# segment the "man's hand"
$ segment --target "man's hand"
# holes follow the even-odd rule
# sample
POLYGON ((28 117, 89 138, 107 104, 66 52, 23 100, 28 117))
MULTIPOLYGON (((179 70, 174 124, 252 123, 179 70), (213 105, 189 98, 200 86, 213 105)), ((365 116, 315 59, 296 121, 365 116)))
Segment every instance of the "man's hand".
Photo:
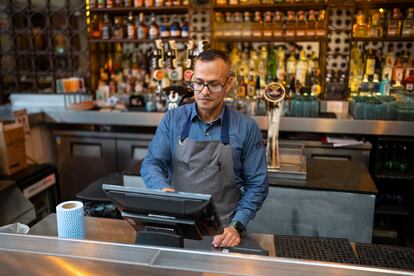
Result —
POLYGON ((177 191, 173 188, 162 188, 162 191, 167 192, 175 192, 177 191))
POLYGON ((240 241, 240 236, 238 232, 234 227, 230 225, 230 226, 224 228, 224 232, 223 234, 214 236, 214 238, 212 243, 214 247, 233 247, 239 245, 240 241))

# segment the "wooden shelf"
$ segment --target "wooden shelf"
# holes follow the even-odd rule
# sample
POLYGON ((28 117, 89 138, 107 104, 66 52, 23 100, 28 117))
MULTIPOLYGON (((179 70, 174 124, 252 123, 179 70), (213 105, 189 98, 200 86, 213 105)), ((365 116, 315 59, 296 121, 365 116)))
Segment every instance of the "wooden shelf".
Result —
POLYGON ((91 8, 90 11, 91 13, 95 13, 126 14, 132 12, 133 14, 144 13, 161 13, 165 14, 178 13, 187 13, 190 7, 191 6, 170 6, 168 7, 147 7, 137 8, 133 7, 129 8, 124 7, 110 8, 91 8))
POLYGON ((247 37, 215 37, 214 40, 220 42, 320 42, 325 40, 326 38, 322 36, 320 37, 284 37, 286 36, 276 38, 272 37, 254 37, 251 36, 247 37))
POLYGON ((413 4, 412 0, 383 0, 379 1, 364 1, 356 2, 354 6, 358 9, 368 9, 373 8, 371 9, 378 8, 394 8, 399 7, 397 8, 409 7, 413 6, 413 4))
POLYGON ((254 4, 244 5, 214 5, 212 9, 219 11, 232 11, 236 12, 247 11, 263 11, 286 10, 304 10, 317 9, 315 10, 325 9, 328 5, 325 3, 313 3, 289 3, 267 4, 260 4, 252 5, 254 4))
MULTIPOLYGON (((155 39, 94 39, 90 38, 89 41, 91 43, 154 43, 155 41, 155 39)), ((164 41, 173 40, 174 40, 177 42, 186 42, 190 39, 188 38, 156 38, 164 41)))
POLYGON ((351 40, 355 42, 413 42, 414 40, 414 36, 409 36, 411 37, 384 37, 378 38, 370 37, 364 38, 354 37, 353 36, 351 40))

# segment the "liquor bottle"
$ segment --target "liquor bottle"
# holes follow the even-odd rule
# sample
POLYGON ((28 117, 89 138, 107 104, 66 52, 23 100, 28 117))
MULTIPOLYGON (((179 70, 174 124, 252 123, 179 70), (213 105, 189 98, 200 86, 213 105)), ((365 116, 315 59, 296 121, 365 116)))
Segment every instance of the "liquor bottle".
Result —
POLYGON ((131 40, 136 39, 136 29, 134 17, 132 13, 133 12, 129 12, 127 24, 127 38, 131 40))
POLYGON ((154 5, 154 0, 146 0, 144 1, 145 7, 153 7, 154 5))
POLYGON ((245 11, 243 15, 244 15, 243 18, 244 24, 243 22, 242 36, 245 37, 250 37, 252 34, 252 28, 251 15, 249 11, 245 11))
POLYGON ((384 79, 386 75, 387 76, 389 80, 391 75, 392 77, 393 69, 393 65, 394 67, 393 60, 390 58, 386 57, 385 62, 385 64, 382 71, 382 79, 384 79))
POLYGON ((309 10, 307 25, 306 36, 315 36, 316 34, 316 22, 315 11, 313 10, 309 10))
POLYGON ((296 67, 297 61, 294 55, 294 52, 292 51, 287 61, 286 67, 287 77, 287 82, 289 83, 292 78, 295 78, 296 71, 296 67))
POLYGON ((182 3, 182 1, 180 0, 173 0, 172 2, 173 6, 180 6, 182 3))
POLYGON ((409 71, 409 75, 405 81, 405 87, 408 92, 413 92, 414 90, 414 69, 412 69, 409 71))
POLYGON ((215 12, 214 20, 214 24, 213 26, 214 30, 213 34, 216 38, 219 37, 223 37, 224 33, 223 34, 224 28, 224 17, 223 13, 219 12, 215 12))
POLYGON ((90 8, 92 9, 97 8, 98 4, 98 1, 96 0, 90 0, 89 5, 90 8))
POLYGON ((247 85, 244 80, 244 78, 243 76, 239 76, 238 78, 237 93, 237 97, 240 99, 244 99, 246 96, 247 89, 247 85))
POLYGON ((256 76, 255 87, 255 95, 257 100, 256 109, 256 115, 265 115, 266 113, 266 104, 263 98, 263 91, 261 88, 261 80, 259 75, 256 76))
POLYGON ((233 30, 233 14, 230 12, 225 12, 225 23, 223 29, 223 34, 225 37, 229 37, 232 36, 233 30))
POLYGON ((247 88, 247 96, 252 99, 256 98, 255 97, 255 82, 254 77, 253 75, 249 75, 248 77, 247 88))
POLYGON ((242 5, 246 5, 250 4, 250 0, 239 0, 239 4, 242 5))
POLYGON ((285 35, 288 37, 294 37, 296 34, 297 25, 296 24, 296 18, 295 11, 288 11, 288 15, 285 28, 285 35))
POLYGON ((132 7, 132 0, 124 0, 124 7, 128 8, 131 7, 132 7))
POLYGON ((144 6, 144 0, 134 0, 134 7, 140 8, 144 6))
POLYGON ((156 19, 154 14, 152 14, 151 18, 151 22, 149 28, 149 39, 154 39, 158 38, 160 33, 158 24, 156 23, 156 19))
POLYGON ((393 86, 397 87, 401 86, 403 81, 404 75, 404 68, 403 66, 400 58, 397 58, 397 60, 393 70, 392 80, 394 84, 393 86))
POLYGON ((98 0, 97 3, 97 8, 102 8, 100 9, 105 8, 106 5, 105 0, 98 0))
POLYGON ((276 58, 275 51, 273 45, 271 45, 269 49, 268 55, 267 68, 267 72, 265 81, 268 83, 272 82, 276 76, 276 58))
POLYGON ((260 48, 259 56, 259 60, 257 68, 257 71, 260 78, 260 87, 263 88, 265 87, 266 83, 265 79, 266 71, 267 67, 268 55, 267 47, 263 45, 260 48))
POLYGON ((110 23, 108 14, 104 14, 103 18, 102 29, 102 39, 110 39, 110 23))
POLYGON ((227 0, 216 0, 216 5, 227 5, 227 0))
POLYGON ((414 8, 410 8, 409 7, 407 16, 402 25, 402 36, 405 37, 413 36, 414 34, 414 8))
POLYGON ((229 0, 229 5, 238 5, 239 3, 239 1, 237 0, 229 0))
POLYGON ((368 53, 366 60, 365 73, 369 78, 374 76, 375 71, 375 65, 376 63, 375 54, 372 48, 369 48, 368 53))
POLYGON ((154 6, 157 7, 163 7, 164 5, 164 0, 154 0, 154 6))
POLYGON ((391 20, 388 21, 387 36, 391 37, 395 36, 399 36, 401 32, 401 16, 400 9, 396 8, 394 8, 392 14, 391 20))
POLYGON ((243 27, 243 20, 242 13, 240 12, 235 12, 234 15, 232 31, 232 36, 237 37, 241 37, 243 27))
POLYGON ((164 3, 165 6, 168 7, 172 6, 173 5, 172 0, 165 0, 164 3))
POLYGON ((186 16, 188 15, 184 16, 181 26, 181 37, 184 38, 188 38, 190 35, 190 28, 188 16, 186 16))
POLYGON ((108 8, 113 8, 113 0, 106 0, 106 4, 105 7, 108 8))
POLYGON ((102 36, 102 25, 101 18, 96 14, 94 14, 91 23, 91 34, 92 38, 101 38, 102 36))
POLYGON ((301 10, 299 11, 298 12, 298 18, 297 23, 296 36, 302 37, 306 35, 307 28, 307 24, 306 20, 305 11, 301 10))
POLYGON ((295 74, 296 81, 297 81, 303 86, 305 86, 307 70, 308 61, 306 57, 306 54, 304 50, 301 50, 300 54, 299 58, 300 57, 296 67, 296 76, 295 74))
POLYGON ((261 17, 261 13, 258 11, 255 12, 253 27, 254 25, 253 32, 253 37, 258 38, 262 37, 263 29, 263 23, 261 17))
POLYGON ((365 16, 361 11, 357 14, 356 18, 356 22, 353 27, 353 36, 356 37, 366 37, 368 36, 369 28, 365 21, 365 16))
POLYGON ((285 81, 285 52, 283 48, 279 46, 276 53, 276 58, 277 62, 276 67, 276 77, 279 82, 284 83, 285 81))
POLYGON ((319 10, 318 13, 318 17, 316 23, 316 35, 319 36, 324 36, 326 35, 325 22, 325 10, 319 10))
POLYGON ((279 11, 276 11, 275 14, 273 25, 273 36, 276 37, 282 37, 283 35, 284 30, 283 17, 283 13, 279 11))
POLYGON ((162 20, 162 21, 159 28, 160 32, 160 37, 163 38, 169 38, 170 36, 170 31, 169 20, 167 16, 168 15, 163 15, 162 20))
POLYGON ((137 24, 137 39, 142 40, 147 39, 148 37, 148 26, 145 24, 144 19, 144 15, 145 14, 141 13, 139 15, 139 24, 137 24))
POLYGON ((371 21, 371 25, 369 31, 369 36, 372 37, 383 37, 383 29, 380 22, 380 13, 378 12, 372 15, 371 21))
POLYGON ((112 37, 115 39, 123 39, 124 37, 124 32, 122 24, 122 20, 121 17, 115 15, 114 22, 112 33, 112 37))
POLYGON ((312 82, 311 91, 311 96, 316 96, 320 95, 321 91, 321 86, 319 82, 319 76, 317 71, 313 71, 311 74, 311 84, 312 82))
POLYGON ((405 69, 404 82, 405 84, 405 82, 409 76, 411 70, 414 70, 414 62, 413 58, 410 57, 407 62, 405 69))
POLYGON ((390 83, 389 76, 387 73, 384 78, 382 80, 380 84, 380 94, 383 96, 389 96, 390 94, 390 90, 391 86, 390 83))
POLYGON ((246 47, 242 53, 242 54, 240 62, 237 73, 237 75, 243 77, 243 78, 247 78, 249 71, 249 65, 248 50, 246 47))
POLYGON ((273 33, 272 28, 272 12, 268 11, 264 13, 263 31, 263 37, 268 37, 266 38, 272 37, 273 33))
POLYGON ((174 15, 172 19, 172 21, 170 27, 170 36, 173 38, 177 38, 181 37, 181 32, 180 23, 179 23, 177 15, 174 15))

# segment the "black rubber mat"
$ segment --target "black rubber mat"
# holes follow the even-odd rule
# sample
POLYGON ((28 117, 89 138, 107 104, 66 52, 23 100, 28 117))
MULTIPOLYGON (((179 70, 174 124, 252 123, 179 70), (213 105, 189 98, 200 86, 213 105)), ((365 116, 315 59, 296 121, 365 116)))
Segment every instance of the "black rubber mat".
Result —
POLYGON ((360 264, 364 265, 373 266, 406 269, 414 270, 414 248, 407 248, 395 246, 385 245, 380 245, 362 244, 356 243, 356 250, 359 258, 360 264))
POLYGON ((274 239, 276 256, 281 257, 312 260, 331 262, 345 263, 358 264, 357 256, 354 253, 347 239, 329 238, 306 237, 275 235, 274 239))

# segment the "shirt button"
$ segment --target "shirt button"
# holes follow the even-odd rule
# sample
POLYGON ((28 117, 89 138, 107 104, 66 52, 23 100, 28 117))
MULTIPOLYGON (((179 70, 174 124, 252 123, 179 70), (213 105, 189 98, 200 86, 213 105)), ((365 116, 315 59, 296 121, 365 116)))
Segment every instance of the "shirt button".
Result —
POLYGON ((207 136, 209 136, 209 133, 207 132, 204 134, 207 136))

